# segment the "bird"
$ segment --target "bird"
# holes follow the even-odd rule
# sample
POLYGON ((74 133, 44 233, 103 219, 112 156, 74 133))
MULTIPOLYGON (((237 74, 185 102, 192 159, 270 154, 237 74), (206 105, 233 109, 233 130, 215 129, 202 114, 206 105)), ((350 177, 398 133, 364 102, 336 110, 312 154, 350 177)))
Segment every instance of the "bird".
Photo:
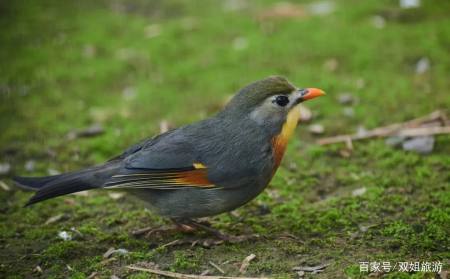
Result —
POLYGON ((180 228, 200 228, 211 232, 224 239, 225 235, 194 220, 204 217, 212 216, 231 211, 246 204, 260 194, 267 186, 279 167, 289 140, 292 136, 300 119, 300 103, 326 94, 323 90, 315 88, 297 88, 283 76, 271 76, 249 84, 238 91, 220 111, 209 118, 168 131, 154 137, 146 139, 128 148, 119 155, 101 164, 75 171, 44 177, 23 177, 19 176, 12 178, 19 187, 37 192, 27 202, 27 206, 52 198, 72 193, 93 189, 122 189, 143 200, 145 206, 158 214, 171 220, 180 228))

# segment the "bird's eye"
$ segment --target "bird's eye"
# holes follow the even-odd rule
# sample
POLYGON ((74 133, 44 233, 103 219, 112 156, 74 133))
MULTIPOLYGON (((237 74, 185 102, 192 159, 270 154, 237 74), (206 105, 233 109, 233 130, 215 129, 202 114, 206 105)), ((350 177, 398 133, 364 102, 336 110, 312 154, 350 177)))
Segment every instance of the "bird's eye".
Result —
POLYGON ((282 107, 286 106, 289 102, 289 98, 287 96, 283 95, 278 95, 280 96, 277 96, 273 102, 282 107))

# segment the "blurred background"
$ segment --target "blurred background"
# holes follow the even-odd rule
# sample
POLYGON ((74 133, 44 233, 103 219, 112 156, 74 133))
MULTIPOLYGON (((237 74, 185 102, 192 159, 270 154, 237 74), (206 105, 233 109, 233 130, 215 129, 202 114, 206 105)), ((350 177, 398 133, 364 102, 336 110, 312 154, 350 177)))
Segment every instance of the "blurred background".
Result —
MULTIPOLYGON (((123 264, 152 260, 171 270, 199 273, 208 266, 208 258, 223 261, 244 257, 255 249, 274 248, 272 257, 258 254, 259 260, 249 267, 249 274, 292 276, 291 267, 303 260, 305 264, 333 263, 321 276, 360 276, 358 261, 372 257, 387 260, 448 260, 449 204, 449 136, 437 136, 425 152, 407 151, 387 145, 382 139, 353 144, 353 150, 343 150, 341 145, 318 146, 317 138, 359 132, 423 116, 437 110, 445 111, 450 106, 450 1, 410 0, 251 1, 247 0, 201 1, 162 0, 64 1, 0 1, 0 163, 1 187, 0 244, 4 253, 0 270, 12 278, 43 274, 47 276, 88 276, 94 272, 104 275, 128 275, 123 264), (304 241, 291 243, 264 241, 253 244, 232 245, 204 251, 197 248, 148 252, 147 240, 128 238, 127 229, 165 222, 127 199, 119 196, 120 206, 106 209, 104 204, 115 198, 94 192, 93 197, 74 196, 67 202, 57 199, 26 210, 21 208, 30 194, 16 191, 8 178, 13 175, 47 175, 76 169, 104 161, 138 140, 215 114, 240 87, 270 75, 283 75, 299 87, 323 88, 329 95, 307 105, 302 126, 269 190, 246 208, 237 211, 244 221, 233 215, 218 217, 213 221, 225 229, 234 223, 231 232, 255 231, 269 238, 286 232, 304 241), (121 245, 130 252, 120 264, 100 265, 103 250, 121 245), (57 237, 58 232, 75 227, 84 237, 67 243, 57 237), (343 257, 338 251, 345 248, 352 252, 343 257), (58 222, 43 223, 62 214, 58 222), (275 262, 277 257, 286 258, 284 263, 275 262)), ((228 274, 239 274, 233 267, 224 266, 228 274)))

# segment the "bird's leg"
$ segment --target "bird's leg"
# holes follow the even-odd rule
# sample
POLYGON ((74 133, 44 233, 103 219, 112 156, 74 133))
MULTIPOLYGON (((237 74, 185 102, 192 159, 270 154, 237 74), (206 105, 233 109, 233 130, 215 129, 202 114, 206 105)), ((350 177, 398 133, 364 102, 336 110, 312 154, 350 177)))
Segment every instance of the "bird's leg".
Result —
POLYGON ((255 234, 245 235, 233 236, 235 235, 228 235, 223 233, 218 230, 213 228, 208 222, 200 222, 192 220, 188 220, 190 226, 193 226, 203 230, 215 236, 224 242, 237 243, 242 242, 248 240, 259 238, 259 235, 255 234))
POLYGON ((210 223, 208 222, 203 222, 195 221, 191 219, 189 219, 184 222, 186 222, 188 226, 203 230, 213 235, 222 240, 226 241, 230 240, 230 236, 224 234, 218 230, 211 227, 210 223))
POLYGON ((187 224, 176 221, 173 218, 172 220, 175 225, 170 226, 148 227, 141 229, 136 230, 132 232, 134 236, 144 235, 145 233, 145 237, 150 237, 159 234, 173 233, 176 232, 190 233, 198 229, 187 224))

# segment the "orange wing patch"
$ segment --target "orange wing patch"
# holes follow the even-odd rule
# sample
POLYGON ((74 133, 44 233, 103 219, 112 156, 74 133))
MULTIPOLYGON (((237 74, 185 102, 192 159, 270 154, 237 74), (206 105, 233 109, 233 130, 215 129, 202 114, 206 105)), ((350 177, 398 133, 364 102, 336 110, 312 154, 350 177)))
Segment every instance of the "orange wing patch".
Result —
POLYGON ((179 178, 175 178, 174 181, 179 184, 182 185, 200 187, 208 187, 215 186, 208 180, 207 175, 207 170, 204 168, 200 169, 198 169, 190 171, 183 172, 183 173, 179 178))
POLYGON ((175 189, 183 187, 189 187, 210 188, 217 187, 208 180, 207 168, 202 164, 196 163, 189 169, 169 170, 165 171, 157 170, 150 170, 146 172, 123 174, 113 176, 110 181, 105 184, 105 188, 141 188, 164 189, 175 189))

